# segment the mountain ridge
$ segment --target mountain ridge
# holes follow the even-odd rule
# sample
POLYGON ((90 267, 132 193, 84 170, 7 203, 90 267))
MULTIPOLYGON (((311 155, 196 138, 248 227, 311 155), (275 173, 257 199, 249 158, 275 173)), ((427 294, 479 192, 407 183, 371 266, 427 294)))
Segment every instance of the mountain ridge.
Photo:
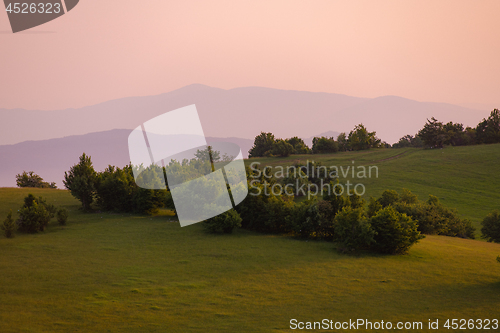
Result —
POLYGON ((306 138, 331 130, 338 132, 349 132, 355 125, 362 123, 371 131, 375 131, 382 140, 393 143, 406 134, 415 134, 425 123, 426 119, 433 116, 442 121, 460 122, 467 126, 474 126, 489 114, 490 110, 480 111, 445 103, 420 102, 402 97, 389 95, 372 98, 365 98, 322 92, 313 92, 257 87, 243 87, 228 89, 215 88, 200 84, 192 84, 163 94, 148 96, 126 97, 79 108, 70 108, 62 110, 42 111, 18 109, 0 109, 0 145, 19 143, 30 140, 36 141, 117 129, 133 129, 148 120, 166 112, 188 105, 196 104, 206 136, 217 137, 234 137, 252 139, 261 132, 272 132, 277 137, 285 138, 295 136, 306 138))

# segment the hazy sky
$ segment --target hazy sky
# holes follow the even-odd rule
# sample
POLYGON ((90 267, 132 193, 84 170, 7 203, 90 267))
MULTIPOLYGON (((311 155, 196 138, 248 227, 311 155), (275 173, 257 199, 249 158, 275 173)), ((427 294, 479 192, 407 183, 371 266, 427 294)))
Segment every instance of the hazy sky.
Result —
POLYGON ((153 0, 143 1, 121 0, 81 0, 77 7, 59 19, 23 33, 11 34, 6 12, 0 11, 0 108, 57 109, 89 105, 121 97, 161 94, 195 82, 226 89, 245 86, 260 86, 284 89, 331 92, 363 97, 396 95, 421 101, 449 102, 454 104, 475 103, 500 106, 500 1, 418 0, 391 1, 273 0, 260 1, 220 0, 153 0))

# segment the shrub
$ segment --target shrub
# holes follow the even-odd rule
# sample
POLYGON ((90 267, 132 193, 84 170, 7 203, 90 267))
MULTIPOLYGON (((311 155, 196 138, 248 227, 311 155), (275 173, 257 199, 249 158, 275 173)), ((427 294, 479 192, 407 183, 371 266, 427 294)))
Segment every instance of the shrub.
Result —
POLYGON ((307 202, 296 203, 292 208, 290 212, 289 219, 291 222, 291 228, 295 235, 297 235, 303 238, 321 238, 321 218, 317 203, 315 202, 307 202))
POLYGON ((414 204, 418 202, 418 197, 410 191, 407 189, 402 189, 402 192, 399 198, 400 202, 402 202, 408 204, 414 204))
POLYGON ((237 212, 233 209, 225 212, 221 214, 211 218, 205 221, 204 224, 207 230, 212 233, 231 233, 235 227, 240 227, 242 219, 237 212))
POLYGON ((489 242, 493 242, 500 243, 500 211, 495 210, 484 218, 482 222, 482 226, 481 231, 483 235, 481 236, 489 242))
POLYGON ((429 199, 425 202, 419 201, 417 197, 407 189, 403 189, 401 195, 392 190, 387 190, 383 192, 381 197, 376 202, 372 199, 369 204, 368 209, 368 216, 372 217, 382 208, 391 206, 395 208, 399 213, 403 213, 410 217, 417 223, 419 231, 425 234, 433 234, 467 238, 474 238, 475 229, 470 220, 460 218, 455 210, 450 209, 442 205, 436 196, 429 195, 429 199))
POLYGON ((60 225, 65 225, 67 224, 68 214, 67 210, 63 208, 59 208, 57 211, 57 220, 60 225))
POLYGON ((24 171, 22 172, 24 173, 16 175, 16 183, 18 187, 22 187, 45 188, 57 188, 55 182, 50 183, 46 182, 43 181, 43 178, 36 174, 32 171, 28 172, 24 171))
POLYGON ((170 192, 164 189, 150 189, 165 187, 163 169, 160 167, 151 166, 147 168, 142 168, 137 182, 147 188, 140 188, 136 183, 133 172, 133 167, 129 165, 121 169, 114 166, 108 166, 104 171, 97 174, 95 185, 97 203, 101 209, 110 211, 125 212, 133 212, 143 214, 153 214, 158 212, 159 208, 165 207, 168 203, 170 209, 174 209, 170 192))
POLYGON ((25 232, 30 233, 35 233, 40 231, 44 231, 50 220, 54 215, 55 209, 53 205, 47 205, 45 201, 41 197, 37 200, 31 193, 23 200, 25 201, 24 205, 20 208, 19 213, 19 218, 17 222, 19 229, 25 232))
POLYGON ((334 209, 330 203, 324 200, 320 200, 317 205, 319 213, 320 219, 321 230, 320 231, 321 237, 326 240, 332 240, 334 237, 334 219, 337 213, 334 209))
POLYGON ((287 176, 282 181, 283 187, 288 194, 288 195, 301 196, 304 194, 298 189, 303 189, 305 193, 307 191, 308 179, 307 175, 298 167, 295 172, 289 172, 287 176))
POLYGON ((335 216, 334 240, 342 244, 341 252, 350 252, 368 248, 374 241, 374 232, 368 220, 365 216, 361 208, 353 209, 350 207, 345 207, 335 216))
POLYGON ((395 203, 399 201, 399 195, 396 191, 392 190, 385 190, 382 194, 380 198, 378 200, 382 207, 386 207, 395 203))
POLYGON ((17 228, 17 226, 15 222, 12 217, 12 210, 10 210, 10 211, 6 218, 1 226, 1 228, 4 232, 5 237, 8 238, 12 238, 15 236, 15 232, 17 228))
POLYGON ((421 202, 414 204, 397 203, 393 206, 398 212, 403 213, 409 216, 418 223, 418 230, 425 234, 433 234, 465 238, 474 238, 475 229, 470 220, 460 218, 455 211, 444 206, 443 206, 435 196, 431 196, 428 201, 423 203, 421 202))
POLYGON ((330 182, 330 185, 331 191, 326 193, 327 194, 323 195, 323 200, 327 202, 331 205, 333 212, 334 216, 344 208, 344 207, 349 206, 350 206, 351 202, 348 198, 341 195, 337 195, 333 192, 337 191, 335 190, 335 186, 339 183, 338 178, 336 182, 337 183, 330 182))
POLYGON ((368 217, 370 217, 370 218, 376 215, 377 212, 383 208, 379 201, 371 197, 368 206, 368 217))
POLYGON ((402 254, 407 253, 410 247, 421 239, 424 238, 417 229, 417 223, 405 214, 398 213, 394 208, 389 206, 378 211, 376 215, 370 219, 371 225, 375 233, 374 238, 375 242, 372 247, 375 250, 382 253, 393 254, 402 254))

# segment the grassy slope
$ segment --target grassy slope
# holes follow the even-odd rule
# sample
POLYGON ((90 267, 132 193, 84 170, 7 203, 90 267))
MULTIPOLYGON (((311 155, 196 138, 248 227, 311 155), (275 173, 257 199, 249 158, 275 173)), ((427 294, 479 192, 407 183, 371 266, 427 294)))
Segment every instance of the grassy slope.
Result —
MULTIPOLYGON (((285 331, 292 317, 306 322, 327 318, 341 321, 351 319, 427 321, 436 318, 498 318, 500 302, 500 266, 494 259, 500 252, 500 245, 470 240, 434 236, 428 237, 412 248, 408 256, 361 255, 357 257, 338 255, 331 243, 304 241, 283 237, 262 235, 240 230, 229 236, 207 235, 199 224, 184 228, 164 217, 144 217, 115 214, 83 214, 78 209, 78 203, 66 191, 50 190, 0 189, 0 218, 4 217, 9 209, 17 209, 28 192, 47 197, 48 201, 70 209, 70 225, 63 227, 52 224, 44 234, 20 235, 13 239, 0 238, 0 332, 148 332, 225 331, 230 332, 285 331)), ((381 177, 366 186, 373 196, 386 188, 408 187, 420 195, 436 193, 444 202, 477 221, 495 205, 490 200, 498 200, 498 174, 488 174, 497 162, 499 145, 465 151, 458 148, 439 151, 410 150, 400 158, 378 163, 381 177), (464 201, 462 191, 474 183, 477 206, 464 201), (424 161, 440 166, 433 169, 425 167, 424 161), (464 171, 463 166, 475 161, 477 165, 464 171), (428 174, 417 179, 409 175, 428 174), (465 171, 470 177, 462 183, 465 171)), ((360 164, 389 157, 401 151, 386 150, 335 155, 334 165, 345 165, 353 158, 360 164)))
POLYGON ((365 179, 354 179, 347 177, 354 183, 363 183, 366 187, 366 197, 372 196, 377 197, 386 189, 400 190, 405 187, 418 195, 421 200, 427 200, 429 194, 436 195, 445 205, 457 209, 461 216, 471 219, 479 230, 481 220, 494 209, 500 209, 500 144, 488 145, 461 147, 451 147, 443 149, 430 150, 416 149, 387 149, 342 153, 327 155, 309 155, 291 156, 287 158, 264 158, 247 160, 247 164, 256 161, 266 165, 278 166, 289 165, 298 160, 305 163, 307 159, 321 162, 327 166, 341 166, 345 168, 355 161, 354 166, 364 166, 376 165, 379 169, 379 178, 365 179))

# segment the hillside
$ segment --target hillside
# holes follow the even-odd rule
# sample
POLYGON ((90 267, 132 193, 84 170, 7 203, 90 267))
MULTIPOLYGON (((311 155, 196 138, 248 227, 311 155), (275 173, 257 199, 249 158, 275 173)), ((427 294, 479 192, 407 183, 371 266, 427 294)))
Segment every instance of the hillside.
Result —
POLYGON ((341 166, 345 169, 349 166, 377 166, 379 171, 379 177, 368 179, 353 179, 350 171, 346 178, 353 183, 363 183, 366 188, 366 198, 377 197, 386 189, 400 190, 405 187, 418 195, 420 200, 426 200, 429 194, 435 195, 447 206, 457 209, 461 216, 472 220, 477 228, 481 220, 494 209, 500 209, 500 175, 498 171, 500 163, 500 144, 461 147, 449 147, 442 149, 374 149, 366 151, 340 153, 327 155, 293 155, 287 158, 261 158, 246 160, 248 165, 253 162, 260 162, 262 166, 266 165, 277 166, 291 165, 297 161, 304 163, 308 160, 318 161, 327 166, 341 166))
MULTIPOLYGON (((84 214, 78 210, 79 204, 66 190, 0 189, 0 217, 4 217, 8 209, 16 210, 25 195, 29 192, 46 197, 48 201, 70 209, 69 224, 65 227, 57 226, 53 221, 46 232, 34 235, 19 234, 13 239, 0 238, 0 294, 1 332, 110 332, 288 332, 291 318, 300 321, 320 321, 326 318, 335 321, 363 318, 372 321, 418 321, 439 320, 441 329, 447 318, 498 318, 500 278, 500 266, 494 259, 500 252, 500 245, 440 236, 428 236, 403 256, 384 256, 369 254, 355 256, 339 255, 333 243, 302 241, 287 237, 270 236, 239 230, 232 235, 216 236, 205 233, 201 224, 183 228, 166 217, 147 217, 102 213, 84 214)), ((427 328, 412 331, 427 332, 427 328)))

